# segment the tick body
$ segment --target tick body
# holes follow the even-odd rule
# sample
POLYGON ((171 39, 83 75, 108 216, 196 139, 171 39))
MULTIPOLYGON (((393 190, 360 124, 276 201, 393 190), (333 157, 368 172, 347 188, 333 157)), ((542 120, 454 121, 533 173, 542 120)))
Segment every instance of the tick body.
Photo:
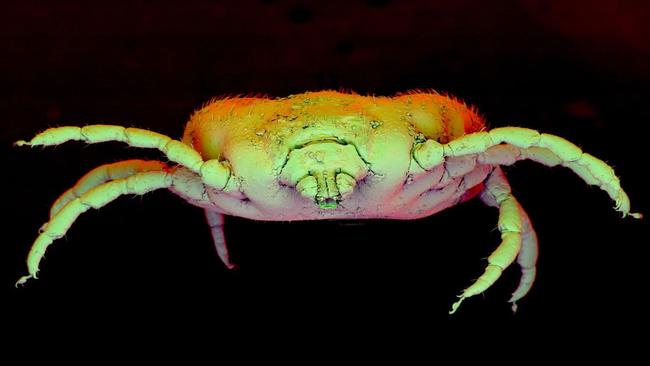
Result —
POLYGON ((88 142, 121 141, 133 146, 159 149, 171 164, 155 161, 130 160, 102 166, 90 172, 55 202, 50 213, 50 221, 44 225, 31 250, 27 261, 29 273, 19 283, 37 275, 39 263, 47 247, 64 234, 79 215, 91 208, 99 208, 123 194, 141 194, 157 189, 166 188, 205 210, 219 256, 230 269, 235 266, 230 260, 223 230, 224 215, 274 221, 381 218, 386 219, 413 219, 425 217, 477 196, 485 203, 499 209, 498 225, 502 241, 490 257, 484 273, 462 293, 452 308, 453 313, 463 300, 488 289, 512 262, 517 261, 522 271, 521 280, 510 301, 513 305, 529 291, 535 278, 537 254, 537 239, 530 220, 513 195, 501 167, 527 158, 549 166, 561 165, 570 169, 589 184, 596 185, 608 193, 622 214, 640 218, 640 214, 630 213, 629 200, 613 170, 605 163, 560 137, 520 127, 506 127, 487 130, 483 119, 471 108, 452 98, 434 93, 412 92, 391 97, 378 97, 328 91, 305 93, 277 99, 259 98, 228 98, 212 101, 193 114, 181 142, 148 130, 110 125, 53 128, 40 133, 30 141, 18 141, 18 145, 57 145, 72 139, 88 142))
POLYGON ((428 216, 455 203, 471 188, 481 183, 489 173, 489 166, 478 167, 475 157, 458 157, 443 164, 442 142, 449 141, 468 133, 477 132, 484 128, 481 117, 460 103, 436 94, 409 94, 394 98, 369 97, 333 92, 303 94, 275 100, 252 98, 240 98, 215 101, 194 114, 187 126, 183 141, 199 152, 204 160, 215 159, 228 162, 232 175, 224 190, 210 190, 207 209, 257 220, 285 220, 381 218, 408 219, 428 216))

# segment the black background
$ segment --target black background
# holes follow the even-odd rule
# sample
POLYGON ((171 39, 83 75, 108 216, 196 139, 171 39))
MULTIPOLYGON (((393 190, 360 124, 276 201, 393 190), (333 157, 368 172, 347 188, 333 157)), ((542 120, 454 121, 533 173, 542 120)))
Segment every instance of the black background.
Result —
MULTIPOLYGON (((142 197, 127 197, 79 218, 65 237, 50 247, 38 280, 16 290, 12 283, 25 272, 24 258, 54 199, 94 166, 129 158, 161 158, 160 154, 113 143, 85 146, 76 142, 53 148, 14 148, 10 144, 51 126, 112 123, 149 129, 179 138, 190 113, 213 96, 261 93, 276 97, 324 88, 388 95, 416 88, 431 88, 457 96, 479 108, 491 127, 517 125, 560 135, 613 165, 632 201, 633 210, 649 213, 646 189, 650 76, 648 6, 641 1, 415 1, 363 0, 315 2, 241 0, 165 2, 64 1, 60 2, 4 1, 0 18, 0 109, 0 145, 4 196, 0 288, 17 339, 56 339, 55 332, 66 330, 91 340, 117 332, 110 346, 123 346, 153 339, 174 344, 176 339, 223 335, 246 344, 253 339, 284 341, 289 350, 296 342, 313 343, 330 351, 358 348, 363 341, 390 349, 401 342, 432 357, 440 345, 438 337, 464 344, 521 343, 550 329, 543 342, 575 351, 575 340, 606 344, 642 329, 646 321, 647 257, 648 232, 646 222, 619 218, 606 194, 587 185, 565 168, 550 169, 527 161, 505 169, 516 195, 530 215, 541 242, 538 281, 514 317, 506 303, 519 278, 514 265, 486 294, 467 300, 453 317, 446 314, 456 295, 483 271, 485 259, 499 242, 496 211, 475 200, 420 221, 390 221, 270 223, 227 217, 226 235, 240 269, 228 272, 217 258, 202 211, 167 192, 155 192, 142 197)), ((541 343, 526 345, 533 353, 541 343)))

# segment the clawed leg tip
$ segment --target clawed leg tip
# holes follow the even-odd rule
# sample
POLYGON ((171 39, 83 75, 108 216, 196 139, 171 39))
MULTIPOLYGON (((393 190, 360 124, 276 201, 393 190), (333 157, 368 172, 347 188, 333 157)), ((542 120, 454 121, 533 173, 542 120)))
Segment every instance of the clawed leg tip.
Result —
POLYGON ((511 305, 511 309, 513 313, 513 314, 517 314, 516 313, 518 309, 518 306, 516 302, 517 301, 512 301, 508 301, 513 305, 511 305))
POLYGON ((457 310, 465 298, 465 297, 466 296, 462 295, 457 296, 460 298, 458 301, 453 304, 452 303, 452 308, 449 312, 449 315, 453 315, 457 310))
POLYGON ((622 218, 626 218, 627 216, 631 216, 632 218, 639 219, 643 219, 644 215, 641 213, 635 213, 627 212, 623 212, 622 214, 622 218))
POLYGON ((35 276, 31 275, 27 275, 22 277, 16 281, 15 286, 16 288, 20 286, 24 286, 29 279, 36 278, 35 276))

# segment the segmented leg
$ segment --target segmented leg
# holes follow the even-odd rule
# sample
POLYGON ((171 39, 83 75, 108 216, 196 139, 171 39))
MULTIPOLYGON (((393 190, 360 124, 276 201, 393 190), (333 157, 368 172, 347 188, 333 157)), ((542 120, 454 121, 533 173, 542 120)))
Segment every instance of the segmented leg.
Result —
POLYGON ((172 175, 165 171, 149 171, 135 174, 127 178, 117 179, 98 185, 70 201, 57 212, 43 228, 43 230, 32 245, 27 259, 28 275, 19 279, 16 284, 24 284, 29 278, 37 278, 40 262, 47 248, 55 240, 63 236, 71 226, 80 214, 92 208, 98 209, 125 194, 143 194, 157 189, 170 187, 172 183, 172 175))
POLYGON ((522 211, 519 204, 511 193, 511 189, 500 168, 496 167, 485 183, 485 187, 481 194, 483 200, 490 202, 499 208, 499 213, 498 228, 501 233, 502 242, 497 248, 488 258, 488 265, 482 275, 470 286, 463 291, 457 302, 453 304, 450 314, 453 314, 458 308, 464 299, 481 293, 488 289, 501 275, 504 269, 508 267, 515 259, 519 253, 522 243, 522 233, 523 229, 521 213, 522 211))
MULTIPOLYGON (((521 271, 521 277, 518 286, 512 295, 509 301, 512 305, 513 312, 517 311, 517 306, 516 302, 525 296, 531 288, 534 282, 536 274, 536 265, 538 254, 538 240, 529 217, 522 207, 518 204, 519 214, 519 218, 521 221, 521 248, 516 260, 520 267, 521 271)), ((480 196, 481 200, 489 206, 495 207, 499 207, 494 196, 485 190, 480 196)), ((510 187, 502 172, 499 168, 499 172, 492 176, 493 182, 505 187, 510 187)))
POLYGON ((180 141, 174 140, 167 136, 154 132, 137 128, 129 128, 113 125, 89 125, 82 127, 68 126, 48 129, 38 134, 29 142, 22 140, 16 142, 16 146, 45 146, 58 145, 68 141, 83 141, 89 143, 95 143, 111 141, 124 142, 134 147, 149 148, 154 148, 164 153, 169 160, 184 166, 200 176, 205 184, 216 189, 224 189, 230 177, 230 168, 217 159, 204 161, 198 152, 180 141))
POLYGON ((627 195, 620 185, 619 179, 612 168, 604 162, 587 153, 582 152, 580 148, 563 138, 529 129, 516 127, 504 127, 491 130, 467 134, 444 145, 429 139, 414 150, 414 158, 423 168, 428 169, 440 164, 448 157, 456 157, 471 154, 479 154, 479 163, 500 164, 508 164, 505 160, 511 160, 510 164, 520 159, 530 159, 550 166, 561 165, 569 168, 589 184, 598 186, 603 190, 616 202, 615 209, 621 212, 624 216, 629 215, 635 218, 642 218, 640 213, 630 213, 630 203, 627 195))
POLYGON ((152 171, 160 171, 168 169, 167 165, 159 161, 148 161, 136 159, 132 159, 104 165, 98 167, 92 170, 79 179, 75 185, 59 197, 52 206, 50 212, 50 218, 60 211, 61 208, 74 199, 79 197, 90 190, 104 183, 112 180, 126 178, 137 173, 152 171))
POLYGON ((229 270, 238 267, 231 262, 228 249, 226 243, 223 226, 224 224, 224 216, 223 214, 206 209, 205 212, 206 218, 210 227, 215 246, 219 257, 229 270))
POLYGON ((521 208, 522 232, 522 246, 519 254, 517 260, 521 270, 521 277, 518 286, 512 295, 509 301, 512 305, 512 311, 517 312, 517 304, 516 302, 528 294, 536 278, 536 264, 538 256, 538 239, 531 222, 526 212, 521 208))

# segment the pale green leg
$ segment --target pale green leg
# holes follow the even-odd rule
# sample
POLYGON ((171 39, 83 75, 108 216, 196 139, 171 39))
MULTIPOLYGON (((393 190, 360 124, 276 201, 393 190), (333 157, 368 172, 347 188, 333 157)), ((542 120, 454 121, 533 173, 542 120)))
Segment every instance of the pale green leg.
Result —
POLYGON ((486 131, 473 133, 462 136, 444 145, 429 139, 414 150, 414 158, 424 168, 435 166, 443 162, 446 157, 453 157, 474 154, 479 154, 479 163, 501 165, 511 164, 518 160, 527 159, 533 160, 550 166, 561 165, 569 168, 589 184, 596 185, 606 192, 616 203, 615 208, 625 216, 629 215, 635 218, 642 218, 641 213, 630 213, 630 201, 625 191, 621 188, 619 179, 615 174, 613 169, 603 161, 583 151, 572 143, 558 136, 539 132, 531 129, 516 127, 504 127, 486 131))
MULTIPOLYGON (((527 148, 506 144, 493 146, 478 155, 478 162, 483 164, 500 165, 511 165, 517 161, 527 159, 552 167, 559 165, 569 167, 585 181, 589 184, 599 186, 607 191, 609 195, 617 200, 617 209, 625 215, 629 215, 635 218, 642 218, 641 213, 629 213, 629 201, 625 192, 621 189, 613 170, 603 162, 586 153, 578 153, 578 148, 563 140, 557 140, 556 145, 566 145, 571 152, 556 153, 560 150, 557 146, 552 149, 548 147, 531 146, 527 148), (566 159, 574 159, 579 156, 578 160, 566 161, 566 159), (602 182, 611 182, 606 184, 602 182)), ((530 288, 535 277, 535 263, 537 256, 537 239, 525 211, 522 216, 523 228, 522 238, 523 244, 521 253, 517 260, 522 268, 522 278, 519 286, 512 296, 510 301, 513 305, 513 311, 517 308, 516 301, 524 296, 530 288)), ((520 146, 528 145, 520 142, 520 146)))
MULTIPOLYGON (((538 240, 529 217, 522 207, 519 204, 519 218, 521 221, 521 248, 516 260, 520 267, 521 271, 521 277, 517 288, 513 293, 509 302, 512 303, 512 309, 514 313, 517 308, 516 302, 525 296, 531 288, 534 282, 536 275, 536 264, 538 256, 538 240)), ((491 177, 492 181, 504 187, 510 187, 502 171, 498 174, 491 177)), ((499 206, 494 198, 491 194, 482 194, 480 197, 483 202, 489 206, 498 208, 499 206)))
POLYGON ((129 128, 113 125, 90 125, 82 127, 68 126, 48 129, 37 135, 30 141, 16 141, 16 146, 47 146, 58 145, 68 141, 83 141, 89 143, 95 143, 111 141, 118 141, 126 143, 133 147, 154 148, 163 152, 170 161, 183 165, 200 176, 206 185, 221 190, 225 188, 231 175, 229 166, 216 159, 204 161, 198 152, 188 145, 164 135, 154 132, 137 128, 129 128))
MULTIPOLYGON (((609 165, 587 153, 568 141, 558 136, 542 133, 530 129, 514 127, 504 127, 485 132, 474 133, 463 136, 444 145, 429 140, 413 153, 420 165, 426 166, 438 164, 446 158, 474 154, 478 154, 477 163, 493 165, 510 165, 520 160, 528 159, 550 166, 562 165, 570 169, 590 185, 597 185, 606 192, 616 203, 615 209, 623 213, 623 217, 629 215, 638 219, 643 218, 641 213, 630 213, 630 203, 627 195, 620 185, 619 179, 609 165)), ((535 264, 537 257, 537 239, 527 216, 523 210, 519 208, 521 252, 517 259, 522 269, 522 278, 510 301, 516 311, 516 301, 524 296, 531 287, 535 277, 535 264)), ((461 299, 453 306, 452 312, 456 310, 462 300, 488 288, 501 274, 497 267, 489 265, 484 275, 461 295, 461 299)), ((483 194, 484 201, 491 201, 483 194)))
POLYGON ((127 178, 117 179, 99 185, 71 200, 58 211, 43 228, 43 230, 33 243, 27 259, 28 275, 20 278, 15 285, 24 284, 29 278, 37 278, 39 264, 45 253, 47 248, 55 240, 63 236, 71 226, 80 214, 92 208, 98 209, 125 194, 143 194, 157 189, 170 187, 172 183, 172 177, 169 173, 162 171, 149 171, 135 174, 127 178))
POLYGON ((137 173, 152 171, 160 171, 168 169, 167 165, 159 161, 149 161, 134 159, 103 165, 95 168, 79 179, 75 185, 59 197, 52 206, 50 212, 50 218, 57 214, 62 207, 72 200, 79 197, 91 189, 111 180, 126 178, 137 173))
POLYGON ((497 248, 488 258, 488 265, 482 275, 470 286, 463 291, 459 296, 459 300, 453 304, 450 314, 453 314, 458 308, 464 299, 482 293, 494 284, 501 275, 503 271, 516 259, 522 245, 522 233, 523 229, 520 205, 511 193, 511 189, 500 168, 496 167, 485 182, 485 187, 481 194, 481 198, 499 208, 499 213, 498 228, 501 233, 502 242, 497 248))
POLYGON ((512 295, 509 301, 512 305, 512 311, 517 312, 517 304, 516 302, 528 294, 536 278, 536 266, 538 255, 538 239, 531 222, 526 212, 522 208, 520 211, 522 223, 522 246, 519 254, 517 260, 521 270, 521 277, 518 286, 512 295))

